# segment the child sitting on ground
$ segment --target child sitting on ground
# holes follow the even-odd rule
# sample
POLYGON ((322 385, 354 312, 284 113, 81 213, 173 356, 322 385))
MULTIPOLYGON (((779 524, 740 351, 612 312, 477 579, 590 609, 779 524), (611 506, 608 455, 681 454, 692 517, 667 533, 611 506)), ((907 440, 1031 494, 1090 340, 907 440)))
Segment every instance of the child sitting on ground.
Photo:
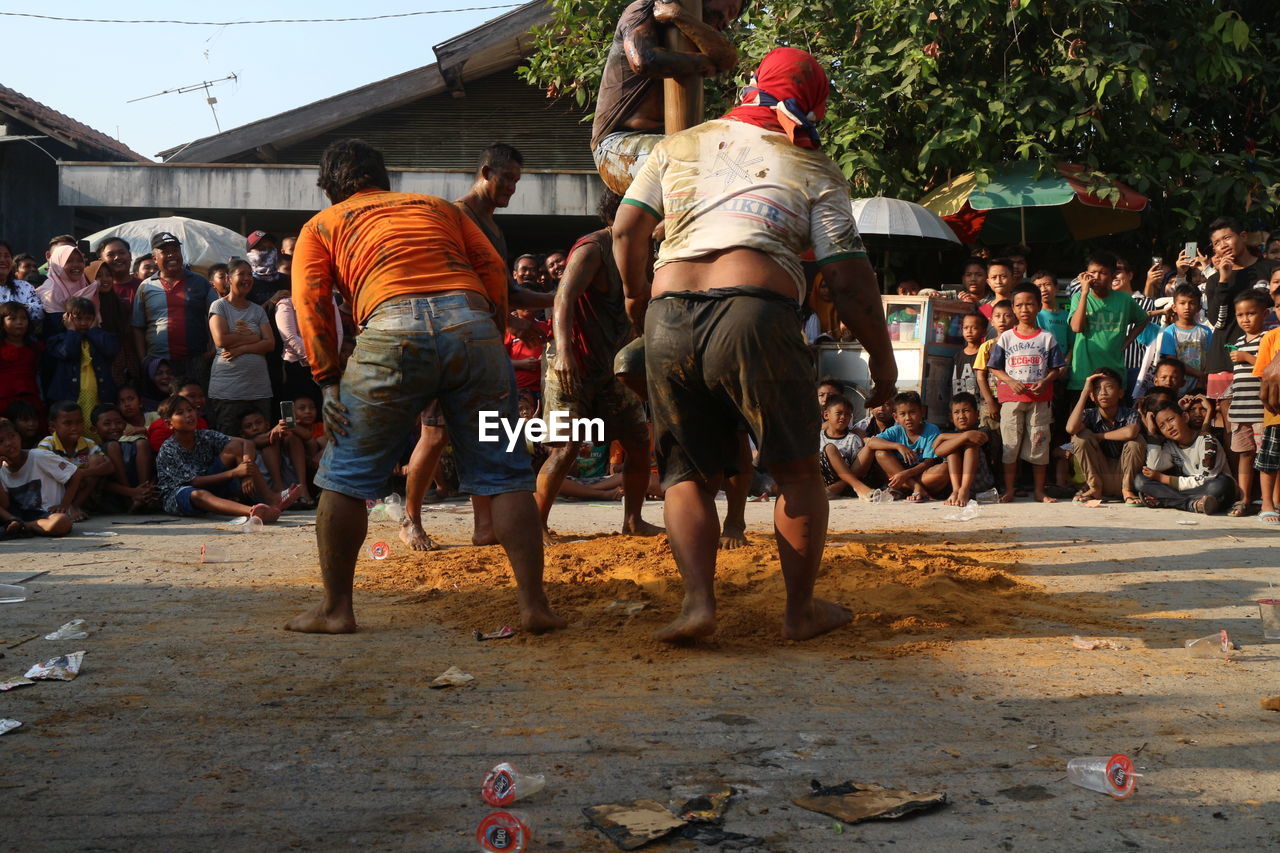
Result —
POLYGON ((94 325, 98 320, 97 308, 90 299, 77 296, 67 300, 65 313, 62 318, 65 331, 49 339, 45 357, 48 380, 46 399, 78 401, 85 422, 81 426, 86 432, 92 428, 86 419, 101 400, 112 401, 116 396, 115 382, 111 373, 111 365, 120 348, 116 335, 94 325))
POLYGON ((26 450, 35 449, 45 432, 44 427, 44 419, 39 408, 34 403, 24 400, 20 400, 9 405, 2 414, 7 419, 12 422, 20 437, 21 447, 26 450))
POLYGON ((66 511, 74 523, 89 519, 83 507, 97 492, 104 478, 112 473, 111 464, 98 444, 85 436, 84 415, 79 405, 72 401, 62 401, 50 407, 50 426, 52 433, 38 444, 37 449, 51 452, 75 464, 83 475, 75 488, 68 488, 64 497, 64 502, 58 511, 66 511))
POLYGON ((1171 389, 1176 396, 1180 396, 1190 390, 1187 383, 1187 367, 1178 357, 1165 355, 1161 357, 1156 364, 1153 378, 1152 387, 1162 387, 1171 389))
POLYGON ((1035 501, 1052 504, 1057 500, 1044 493, 1050 454, 1051 408, 1054 382, 1062 375, 1066 363, 1053 336, 1039 327, 1035 321, 1042 305, 1040 291, 1035 285, 1024 283, 1014 287, 1012 302, 1017 325, 999 336, 991 347, 987 362, 988 371, 997 377, 1005 490, 1000 499, 1003 504, 1013 499, 1019 457, 1032 466, 1035 501))
POLYGON ((146 440, 131 440, 124 437, 125 421, 117 406, 109 404, 101 404, 92 411, 91 418, 95 432, 101 440, 103 450, 112 467, 112 475, 103 481, 102 496, 110 511, 134 513, 150 505, 157 505, 158 494, 155 483, 154 457, 146 440))
POLYGON ((129 384, 125 384, 118 389, 117 398, 117 407, 125 423, 124 431, 122 435, 123 440, 140 440, 145 441, 147 437, 147 428, 159 418, 158 414, 153 411, 145 411, 142 397, 136 386, 129 384))
POLYGON ((281 420, 275 427, 268 429, 267 423, 261 412, 247 406, 240 418, 240 434, 242 438, 252 443, 257 451, 255 462, 267 473, 272 490, 281 494, 296 484, 298 505, 310 508, 314 506, 305 483, 307 468, 305 445, 281 420))
POLYGON ((160 417, 168 422, 172 433, 162 446, 156 461, 160 494, 164 511, 172 515, 195 516, 210 512, 221 515, 260 518, 265 523, 273 523, 292 500, 272 492, 254 461, 255 452, 252 443, 210 430, 197 428, 197 409, 186 397, 175 395, 164 401, 159 408, 160 417), (240 502, 240 498, 259 499, 266 497, 269 501, 248 506, 240 502))
POLYGON ((951 486, 946 464, 934 451, 934 444, 941 431, 937 426, 926 421, 924 405, 918 393, 908 391, 896 394, 893 400, 895 424, 876 436, 867 439, 867 445, 874 451, 877 462, 888 478, 888 486, 896 497, 907 496, 908 502, 921 502, 929 500, 932 496, 944 494, 951 486))
POLYGON ((988 371, 988 360, 995 338, 1014 327, 1016 320, 1011 303, 1006 299, 992 305, 991 323, 995 328, 995 337, 985 340, 980 346, 973 365, 977 379, 978 389, 982 403, 980 410, 980 428, 998 431, 1000 428, 1000 404, 997 397, 998 379, 988 371))
POLYGON ((23 449, 17 429, 11 421, 0 417, 0 538, 36 535, 47 536, 64 536, 72 529, 72 519, 63 510, 67 488, 78 489, 82 475, 75 465, 47 451, 23 449))
POLYGON ((306 481, 311 482, 318 468, 320 458, 329 439, 323 423, 319 421, 319 412, 315 401, 311 397, 301 396, 294 399, 294 415, 295 425, 291 432, 303 443, 308 473, 306 481))
POLYGON ((1233 369, 1230 402, 1226 413, 1231 426, 1229 432, 1229 448, 1238 457, 1237 482, 1240 489, 1240 497, 1227 512, 1229 516, 1240 517, 1250 514, 1256 451, 1261 442, 1264 412, 1260 397, 1260 379, 1252 374, 1261 342, 1265 317, 1269 314, 1271 302, 1266 295, 1254 288, 1239 295, 1234 302, 1235 318, 1243 333, 1233 341, 1228 353, 1233 369))
MULTIPOLYGON (((196 429, 208 431, 209 425, 204 415, 204 410, 207 400, 204 387, 197 379, 184 379, 176 382, 175 394, 183 397, 188 400, 196 411, 196 429)), ((165 441, 173 434, 168 417, 158 413, 158 417, 149 424, 147 434, 148 441, 154 451, 158 454, 165 441)))
POLYGON ((1165 404, 1169 403, 1178 404, 1180 399, 1173 389, 1159 386, 1148 389, 1137 408, 1141 427, 1140 434, 1147 444, 1157 444, 1162 442, 1163 438, 1155 422, 1155 413, 1165 404))
POLYGON ((874 490, 859 478, 866 476, 874 457, 874 451, 866 444, 861 436, 850 428, 852 405, 848 399, 837 393, 828 396, 822 410, 819 462, 829 498, 839 497, 846 494, 851 490, 857 497, 866 499, 874 490))
POLYGON ((852 426, 853 431, 865 438, 875 436, 894 425, 894 408, 892 402, 888 402, 870 411, 860 420, 852 426))
POLYGON ((951 494, 944 503, 951 506, 964 506, 975 496, 994 489, 995 484, 986 450, 990 434, 978 427, 979 418, 977 397, 968 391, 953 395, 950 406, 953 432, 940 434, 934 444, 934 452, 945 461, 951 487, 951 494))
POLYGON ((1066 429, 1071 438, 1071 453, 1086 483, 1086 488, 1074 497, 1077 503, 1120 496, 1126 504, 1136 506, 1143 504, 1134 485, 1144 461, 1145 443, 1141 437, 1141 423, 1137 412, 1121 405, 1123 398, 1123 380, 1117 371, 1105 366, 1086 379, 1075 406, 1068 419, 1066 429))
POLYGON ((1225 471, 1227 459, 1220 444, 1212 435, 1195 433, 1188 425, 1185 415, 1176 404, 1165 404, 1155 414, 1156 424, 1164 438, 1163 443, 1148 445, 1146 463, 1135 482, 1146 505, 1152 508, 1174 508, 1208 515, 1214 513, 1224 501, 1236 495, 1236 484, 1225 471))

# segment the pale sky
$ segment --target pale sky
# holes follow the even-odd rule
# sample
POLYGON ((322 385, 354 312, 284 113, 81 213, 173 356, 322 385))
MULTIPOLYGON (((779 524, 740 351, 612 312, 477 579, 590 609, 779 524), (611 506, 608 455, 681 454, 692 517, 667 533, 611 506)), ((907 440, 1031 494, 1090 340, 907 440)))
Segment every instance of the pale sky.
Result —
MULTIPOLYGON (((361 22, 222 26, 191 26, 171 24, 118 24, 51 21, 0 15, 0 27, 6 46, 1 83, 121 141, 153 160, 158 152, 218 132, 204 91, 164 95, 129 104, 131 99, 237 74, 238 79, 210 87, 223 131, 436 61, 431 47, 521 5, 514 2, 506 8, 361 22)), ((502 4, 502 0, 368 0, 358 3, 323 0, 281 0, 270 4, 228 0, 219 3, 121 2, 113 4, 68 0, 52 4, 20 0, 5 4, 4 10, 79 19, 155 19, 210 21, 352 17, 502 4)))

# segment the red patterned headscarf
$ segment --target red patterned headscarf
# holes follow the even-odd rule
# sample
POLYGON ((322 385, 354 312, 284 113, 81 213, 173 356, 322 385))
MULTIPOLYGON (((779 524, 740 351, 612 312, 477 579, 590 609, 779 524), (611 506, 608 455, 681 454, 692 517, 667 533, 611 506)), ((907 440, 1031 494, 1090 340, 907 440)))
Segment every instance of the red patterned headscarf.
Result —
POLYGON ((743 91, 741 103, 727 114, 725 118, 741 121, 766 129, 785 133, 794 145, 817 150, 820 144, 815 124, 824 117, 830 86, 827 75, 815 58, 804 50, 783 47, 772 50, 763 58, 750 83, 743 91))

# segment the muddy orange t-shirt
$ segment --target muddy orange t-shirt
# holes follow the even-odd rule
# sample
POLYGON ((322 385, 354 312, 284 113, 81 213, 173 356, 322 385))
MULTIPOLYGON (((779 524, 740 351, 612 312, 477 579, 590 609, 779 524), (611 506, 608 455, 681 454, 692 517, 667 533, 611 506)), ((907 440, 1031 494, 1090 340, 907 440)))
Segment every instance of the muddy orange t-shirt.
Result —
POLYGON ((479 292, 495 304, 497 318, 506 316, 507 275, 504 263, 480 229, 448 201, 433 196, 366 189, 319 212, 305 224, 296 242, 292 273, 292 296, 313 377, 321 386, 338 381, 341 374, 332 298, 336 289, 350 305, 355 323, 364 324, 379 304, 397 298, 436 291, 465 289, 479 292))

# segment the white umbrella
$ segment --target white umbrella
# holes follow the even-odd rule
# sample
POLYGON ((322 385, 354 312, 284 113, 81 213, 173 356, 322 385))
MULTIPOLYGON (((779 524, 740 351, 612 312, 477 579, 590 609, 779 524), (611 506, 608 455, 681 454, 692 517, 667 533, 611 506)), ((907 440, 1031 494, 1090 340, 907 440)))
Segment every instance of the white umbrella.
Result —
POLYGON ((195 219, 175 216, 136 220, 107 228, 87 237, 91 249, 96 251, 100 242, 107 237, 118 237, 127 241, 135 258, 151 254, 151 238, 155 233, 168 232, 178 237, 181 243, 185 263, 200 272, 207 272, 208 267, 216 263, 224 263, 232 257, 244 257, 247 253, 245 236, 225 227, 195 219))
POLYGON ((933 211, 912 202, 887 197, 875 197, 852 200, 851 207, 858 231, 868 245, 878 249, 893 249, 940 250, 964 246, 951 228, 933 211))

